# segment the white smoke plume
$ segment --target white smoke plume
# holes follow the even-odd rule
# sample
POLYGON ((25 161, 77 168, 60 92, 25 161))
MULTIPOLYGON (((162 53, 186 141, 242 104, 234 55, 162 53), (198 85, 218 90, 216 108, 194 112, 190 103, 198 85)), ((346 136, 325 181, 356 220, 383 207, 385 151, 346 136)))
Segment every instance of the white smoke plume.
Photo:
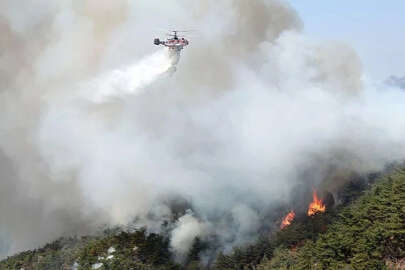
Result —
POLYGON ((189 209, 176 223, 174 228, 171 234, 171 246, 178 257, 182 261, 189 251, 196 237, 202 238, 206 237, 211 229, 209 228, 209 224, 205 224, 193 216, 193 214, 189 209))
POLYGON ((290 203, 297 196, 297 185, 310 187, 323 183, 341 171, 361 173, 382 169, 387 163, 405 159, 405 93, 396 88, 375 83, 363 73, 360 60, 347 44, 314 41, 302 34, 300 18, 286 2, 273 0, 178 1, 164 2, 155 0, 133 1, 36 1, 35 8, 24 6, 29 12, 21 15, 22 2, 7 0, 0 3, 0 67, 0 238, 4 255, 41 245, 63 235, 93 232, 100 224, 126 224, 135 219, 138 225, 147 225, 150 230, 158 230, 163 221, 170 220, 176 210, 167 198, 182 198, 183 216, 172 224, 171 245, 176 255, 184 256, 194 237, 210 238, 215 234, 220 247, 228 251, 233 246, 254 241, 263 225, 272 223, 267 217, 277 203, 290 203), (153 45, 154 29, 163 25, 198 29, 199 34, 182 53, 182 59, 172 77, 166 75, 179 61, 153 45))

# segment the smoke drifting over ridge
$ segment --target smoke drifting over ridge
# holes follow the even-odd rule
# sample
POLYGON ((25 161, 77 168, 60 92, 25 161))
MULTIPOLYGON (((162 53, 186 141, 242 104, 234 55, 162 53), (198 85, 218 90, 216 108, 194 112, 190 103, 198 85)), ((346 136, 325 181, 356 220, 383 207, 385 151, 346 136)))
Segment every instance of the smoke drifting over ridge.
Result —
POLYGON ((321 43, 311 40, 300 33, 301 23, 296 13, 285 2, 256 0, 198 1, 179 1, 168 3, 148 0, 131 3, 124 1, 64 1, 60 3, 43 0, 31 7, 26 3, 27 12, 22 17, 21 5, 12 0, 0 3, 0 28, 4 34, 0 39, 0 203, 0 234, 6 243, 5 254, 37 246, 65 234, 90 232, 100 224, 125 224, 136 217, 139 225, 145 224, 152 230, 159 230, 161 222, 171 218, 172 208, 165 198, 178 196, 186 200, 192 208, 172 226, 172 247, 181 258, 196 235, 206 240, 216 234, 221 245, 226 248, 254 240, 275 203, 290 203, 292 190, 299 184, 317 185, 332 174, 341 170, 361 173, 380 169, 389 162, 401 160, 405 157, 405 109, 403 105, 405 94, 395 88, 383 88, 365 79, 355 52, 345 45, 329 42, 321 43), (152 44, 154 29, 167 25, 198 29, 199 34, 184 51, 176 73, 172 76, 154 76, 148 80, 135 69, 132 77, 127 77, 130 67, 145 65, 156 51, 152 44), (118 91, 107 82, 117 71, 124 72, 130 83, 118 79, 118 91), (144 81, 135 88, 125 88, 140 77, 144 81))

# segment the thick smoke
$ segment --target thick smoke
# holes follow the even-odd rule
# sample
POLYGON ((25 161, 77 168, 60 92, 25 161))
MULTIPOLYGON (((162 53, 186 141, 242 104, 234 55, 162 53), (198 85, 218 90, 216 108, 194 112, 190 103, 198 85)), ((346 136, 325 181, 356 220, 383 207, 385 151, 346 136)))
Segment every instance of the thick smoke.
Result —
POLYGON ((7 254, 40 245, 61 235, 87 233, 101 224, 126 224, 136 218, 137 224, 159 231, 163 221, 170 221, 171 248, 182 259, 196 236, 206 240, 215 239, 219 247, 228 250, 233 246, 254 240, 263 226, 272 222, 266 218, 276 204, 293 202, 299 185, 309 190, 342 171, 361 173, 382 169, 386 163, 404 159, 405 153, 404 91, 374 83, 363 74, 360 61, 353 50, 345 44, 313 41, 300 33, 301 23, 296 13, 284 2, 263 0, 189 1, 183 0, 167 3, 160 1, 59 1, 42 0, 35 3, 35 8, 12 1, 0 2, 0 64, 0 162, 1 174, 0 235, 7 254), (156 29, 167 26, 197 29, 199 34, 183 52, 175 74, 166 77, 165 71, 176 63, 152 44, 156 29), (185 201, 180 212, 165 198, 181 198, 185 201), (183 213, 173 222, 173 215, 183 213))

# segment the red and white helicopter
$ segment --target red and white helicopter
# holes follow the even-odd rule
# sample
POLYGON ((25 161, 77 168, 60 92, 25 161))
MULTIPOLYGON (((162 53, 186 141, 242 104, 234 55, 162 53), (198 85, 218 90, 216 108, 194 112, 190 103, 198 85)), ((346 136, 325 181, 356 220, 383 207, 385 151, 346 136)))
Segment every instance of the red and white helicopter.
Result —
POLYGON ((181 51, 184 47, 189 45, 189 41, 183 37, 180 37, 176 34, 179 32, 189 32, 187 31, 179 31, 175 30, 170 32, 172 32, 172 34, 167 34, 171 37, 166 40, 167 41, 162 41, 157 38, 154 39, 154 44, 157 45, 162 45, 168 47, 170 50, 181 51))

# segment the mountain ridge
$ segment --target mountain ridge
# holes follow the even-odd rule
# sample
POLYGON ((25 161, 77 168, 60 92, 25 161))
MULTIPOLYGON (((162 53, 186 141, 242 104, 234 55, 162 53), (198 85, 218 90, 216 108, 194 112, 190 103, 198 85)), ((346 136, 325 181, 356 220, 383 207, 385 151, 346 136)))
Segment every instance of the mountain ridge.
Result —
POLYGON ((130 232, 118 228, 106 230, 100 236, 92 236, 61 238, 38 249, 17 254, 0 262, 0 269, 34 270, 49 269, 77 270, 92 269, 155 269, 164 270, 191 269, 213 269, 217 270, 240 269, 254 269, 258 270, 281 269, 405 269, 405 169, 394 169, 393 171, 380 177, 371 186, 358 186, 348 183, 344 188, 350 191, 350 198, 343 204, 312 217, 302 216, 293 221, 291 225, 282 230, 273 233, 266 239, 262 239, 249 246, 237 247, 229 254, 220 253, 214 263, 204 267, 204 252, 212 247, 197 237, 188 255, 181 263, 175 261, 169 245, 169 237, 147 232, 146 228, 136 229, 130 232))

